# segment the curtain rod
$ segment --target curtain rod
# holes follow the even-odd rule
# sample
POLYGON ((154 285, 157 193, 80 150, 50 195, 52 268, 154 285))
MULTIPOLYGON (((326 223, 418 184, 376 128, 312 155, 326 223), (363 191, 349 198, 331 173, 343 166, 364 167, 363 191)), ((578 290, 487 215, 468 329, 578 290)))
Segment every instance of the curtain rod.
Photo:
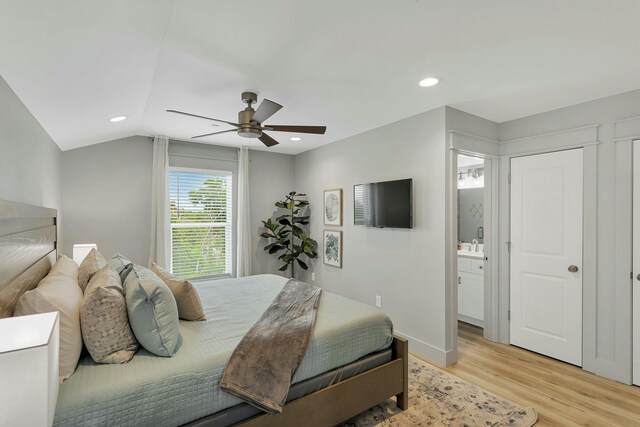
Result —
POLYGON ((202 159, 213 160, 231 162, 238 163, 238 160, 213 157, 201 156, 195 155, 181 154, 168 152, 169 156, 183 157, 190 158, 202 159))

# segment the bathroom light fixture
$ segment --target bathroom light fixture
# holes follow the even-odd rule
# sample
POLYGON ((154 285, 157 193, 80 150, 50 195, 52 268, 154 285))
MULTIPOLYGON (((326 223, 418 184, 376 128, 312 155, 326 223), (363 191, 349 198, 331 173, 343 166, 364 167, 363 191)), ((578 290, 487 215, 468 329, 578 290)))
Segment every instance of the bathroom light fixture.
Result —
POLYGON ((113 123, 118 122, 125 120, 126 120, 127 116, 123 116, 125 115, 121 116, 117 116, 110 119, 108 120, 113 123))
POLYGON ((424 79, 419 82, 419 85, 423 87, 431 87, 437 85, 441 80, 440 78, 432 76, 431 76, 424 79))
POLYGON ((291 137, 290 140, 293 141, 301 141, 302 139, 303 138, 299 137, 295 136, 297 137, 291 137))
POLYGON ((484 172, 484 168, 481 167, 473 169, 467 169, 466 171, 462 171, 458 172, 458 179, 457 188, 479 188, 484 187, 484 180, 483 176, 484 172))

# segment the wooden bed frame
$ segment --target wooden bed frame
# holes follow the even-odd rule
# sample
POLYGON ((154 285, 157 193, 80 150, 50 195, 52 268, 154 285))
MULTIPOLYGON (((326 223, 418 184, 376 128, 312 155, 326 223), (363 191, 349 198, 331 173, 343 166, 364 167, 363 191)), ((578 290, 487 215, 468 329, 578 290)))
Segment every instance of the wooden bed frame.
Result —
MULTIPOLYGON (((397 406, 404 411, 408 406, 408 342, 404 339, 394 336, 392 347, 392 360, 382 365, 287 403, 281 414, 276 415, 264 414, 240 422, 235 426, 248 427, 289 426, 334 426, 394 396, 397 396, 397 406)), ((0 318, 11 316, 18 300, 23 293, 36 287, 39 282, 49 271, 57 257, 57 211, 53 209, 0 200, 0 318)))
POLYGON ((56 259, 57 249, 57 234, 56 230, 57 216, 57 211, 53 209, 0 200, 0 318, 12 316, 16 303, 23 293, 36 287, 38 283, 49 271, 56 259))
POLYGON ((282 413, 277 415, 263 414, 233 425, 245 427, 296 427, 300 426, 311 427, 334 426, 396 395, 398 408, 404 410, 408 408, 408 341, 395 335, 392 344, 393 357, 391 361, 382 365, 290 402, 286 404, 282 413))

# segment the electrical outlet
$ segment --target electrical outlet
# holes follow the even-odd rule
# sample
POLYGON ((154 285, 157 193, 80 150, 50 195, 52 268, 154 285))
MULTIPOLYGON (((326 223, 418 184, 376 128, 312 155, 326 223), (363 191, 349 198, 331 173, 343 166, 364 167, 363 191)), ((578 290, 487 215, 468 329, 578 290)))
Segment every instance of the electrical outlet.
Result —
POLYGON ((381 308, 381 297, 380 295, 376 295, 376 307, 381 308))
POLYGON ((314 281, 316 280, 315 273, 316 272, 311 272, 311 280, 314 281))

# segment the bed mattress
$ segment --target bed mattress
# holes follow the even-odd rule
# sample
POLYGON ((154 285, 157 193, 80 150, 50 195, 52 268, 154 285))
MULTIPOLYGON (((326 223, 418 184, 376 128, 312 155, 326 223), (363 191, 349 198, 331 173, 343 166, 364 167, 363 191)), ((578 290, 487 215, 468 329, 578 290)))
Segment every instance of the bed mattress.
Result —
MULTIPOLYGON (((88 355, 82 358, 74 374, 60 386, 54 422, 55 426, 178 426, 242 403, 239 399, 219 389, 219 381, 231 353, 242 337, 259 318, 286 283, 286 279, 275 275, 259 275, 245 278, 195 282, 208 320, 201 322, 180 321, 181 347, 171 359, 155 356, 141 348, 129 363, 118 365, 95 364, 88 355)), ((388 348, 392 341, 393 328, 390 320, 381 310, 323 291, 320 301, 314 333, 303 361, 293 379, 296 383, 350 363, 366 355, 388 348)))

